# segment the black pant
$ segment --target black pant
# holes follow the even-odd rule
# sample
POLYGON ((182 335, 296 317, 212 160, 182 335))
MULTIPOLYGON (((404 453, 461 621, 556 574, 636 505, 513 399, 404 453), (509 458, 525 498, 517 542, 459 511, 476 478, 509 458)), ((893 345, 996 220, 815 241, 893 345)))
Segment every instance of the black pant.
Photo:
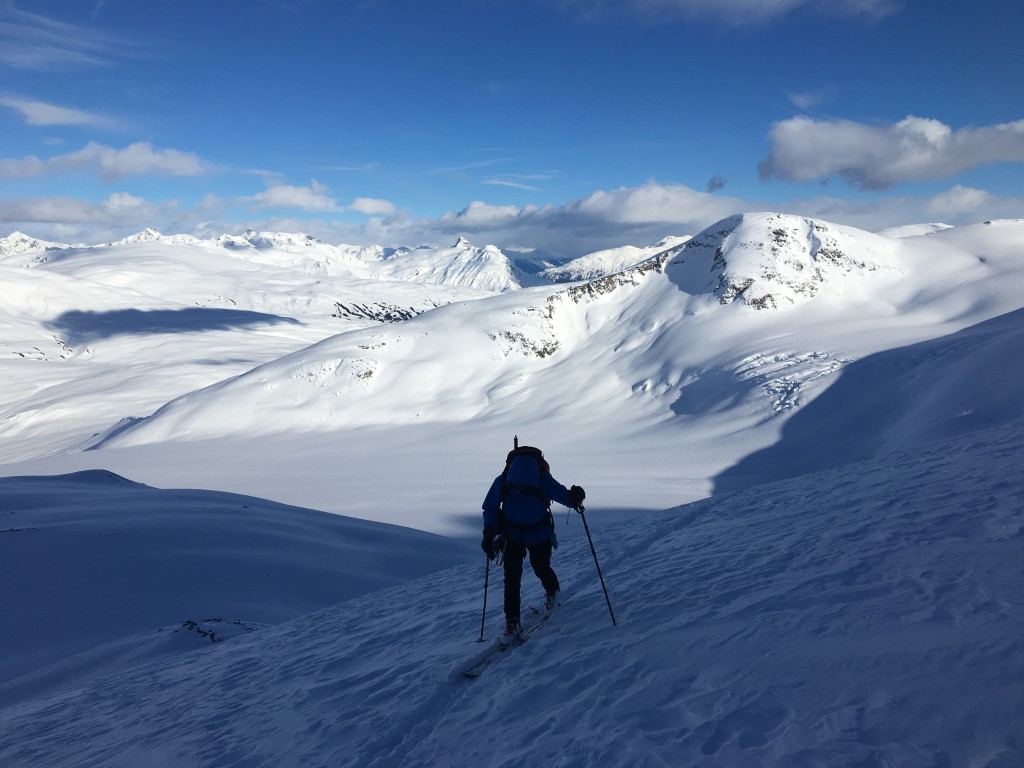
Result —
POLYGON ((504 556, 504 610, 507 621, 518 621, 520 617, 521 605, 520 591, 524 560, 528 551, 532 569, 540 580, 546 593, 559 591, 559 581, 550 563, 552 552, 552 542, 549 540, 540 544, 529 546, 525 548, 509 536, 507 540, 504 556))

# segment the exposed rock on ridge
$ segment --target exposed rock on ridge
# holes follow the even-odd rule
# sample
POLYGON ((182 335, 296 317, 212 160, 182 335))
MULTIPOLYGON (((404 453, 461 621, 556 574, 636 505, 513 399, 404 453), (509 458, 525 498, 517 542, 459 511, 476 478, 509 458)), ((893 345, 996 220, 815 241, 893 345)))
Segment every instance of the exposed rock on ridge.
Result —
POLYGON ((900 273, 895 258, 896 244, 890 239, 863 231, 802 217, 773 213, 733 215, 706 229, 688 242, 669 266, 688 293, 714 293, 722 305, 740 301, 754 309, 781 309, 811 299, 829 286, 838 293, 846 281, 877 272, 900 273))

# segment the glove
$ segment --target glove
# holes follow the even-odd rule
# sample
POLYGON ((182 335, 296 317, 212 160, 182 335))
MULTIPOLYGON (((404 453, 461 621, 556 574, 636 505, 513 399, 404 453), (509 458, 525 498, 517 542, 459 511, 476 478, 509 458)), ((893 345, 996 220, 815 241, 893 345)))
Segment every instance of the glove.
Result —
POLYGON ((494 548, 494 543, 495 533, 493 529, 484 527, 481 547, 489 560, 494 560, 496 555, 494 548))
POLYGON ((569 496, 570 506, 578 510, 581 506, 586 497, 585 491, 581 486, 573 485, 569 491, 569 496))

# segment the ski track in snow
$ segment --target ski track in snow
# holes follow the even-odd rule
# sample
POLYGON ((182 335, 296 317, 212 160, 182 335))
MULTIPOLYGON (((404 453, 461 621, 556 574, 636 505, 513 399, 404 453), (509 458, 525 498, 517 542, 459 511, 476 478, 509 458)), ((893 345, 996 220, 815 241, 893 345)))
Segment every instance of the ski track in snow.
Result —
MULTIPOLYGON (((612 626, 587 545, 575 520, 554 560, 565 590, 578 592, 539 633, 472 681, 455 679, 454 668, 478 652, 483 565, 463 566, 344 603, 309 616, 54 697, 0 709, 0 764, 7 766, 495 766, 892 766, 1005 768, 1024 764, 1024 617, 1019 566, 1024 538, 1023 423, 1017 423, 882 458, 730 494, 610 526, 587 516, 620 625, 612 626)), ((498 630, 501 576, 492 579, 488 632, 498 630)), ((540 589, 529 570, 524 577, 524 603, 540 589)))

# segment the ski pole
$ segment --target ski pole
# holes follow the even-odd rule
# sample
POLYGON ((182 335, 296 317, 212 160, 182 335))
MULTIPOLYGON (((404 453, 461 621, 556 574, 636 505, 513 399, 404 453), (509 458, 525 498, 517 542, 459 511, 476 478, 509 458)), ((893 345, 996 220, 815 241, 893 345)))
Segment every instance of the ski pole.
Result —
POLYGON ((599 577, 609 610, 613 625, 617 626, 617 622, 614 615, 606 586, 603 577, 596 552, 584 513, 584 508, 581 504, 577 509, 582 519, 590 547, 592 552, 599 577))
POLYGON ((477 642, 484 642, 485 623, 486 619, 487 599, 489 580, 489 574, 490 558, 488 558, 486 562, 483 608, 480 637, 477 642))

